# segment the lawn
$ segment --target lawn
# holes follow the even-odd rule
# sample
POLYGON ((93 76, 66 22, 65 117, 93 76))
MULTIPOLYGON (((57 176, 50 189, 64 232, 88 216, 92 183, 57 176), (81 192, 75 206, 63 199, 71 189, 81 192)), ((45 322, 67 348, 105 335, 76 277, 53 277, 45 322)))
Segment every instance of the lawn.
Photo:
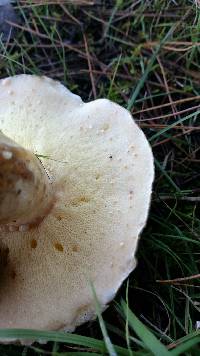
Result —
POLYGON ((167 355, 200 355, 200 252, 200 103, 200 11, 197 2, 186 0, 118 0, 74 1, 74 6, 68 1, 37 1, 21 0, 14 3, 16 15, 9 19, 4 34, 0 39, 0 78, 21 73, 45 75, 61 81, 64 85, 87 101, 102 97, 108 98, 129 109, 151 143, 155 159, 156 176, 153 189, 152 202, 147 225, 142 234, 137 253, 138 266, 125 282, 114 300, 106 312, 99 316, 97 321, 86 324, 77 329, 75 334, 70 334, 16 330, 0 330, 0 338, 16 336, 50 341, 47 345, 36 344, 27 347, 8 345, 0 345, 0 356, 57 355, 97 355, 101 354, 120 355, 167 355))

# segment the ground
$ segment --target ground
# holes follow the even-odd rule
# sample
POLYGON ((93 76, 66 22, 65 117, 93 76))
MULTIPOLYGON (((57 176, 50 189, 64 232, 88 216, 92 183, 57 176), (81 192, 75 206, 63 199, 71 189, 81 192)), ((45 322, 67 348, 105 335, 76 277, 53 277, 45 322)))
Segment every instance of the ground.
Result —
MULTIPOLYGON (((197 1, 181 0, 124 0, 84 1, 85 5, 81 4, 75 6, 66 1, 28 1, 21 0, 14 4, 17 17, 8 20, 11 27, 16 29, 10 32, 6 30, 0 41, 0 78, 19 73, 31 73, 44 74, 61 81, 70 89, 87 101, 101 97, 106 97, 128 108, 147 136, 152 146, 155 159, 156 175, 148 223, 142 235, 137 254, 138 264, 136 269, 125 283, 108 310, 103 315, 103 319, 83 326, 76 331, 76 335, 66 337, 60 334, 28 334, 33 337, 62 342, 50 342, 45 347, 35 343, 32 347, 8 346, 0 345, 0 356, 21 355, 80 355, 98 354, 123 355, 199 355, 200 332, 198 331, 200 316, 200 276, 199 272, 200 258, 200 133, 200 71, 200 12, 197 1), (126 301, 126 305, 122 305, 122 298, 126 301)), ((6 330, 0 330, 0 337, 9 335, 6 330)))

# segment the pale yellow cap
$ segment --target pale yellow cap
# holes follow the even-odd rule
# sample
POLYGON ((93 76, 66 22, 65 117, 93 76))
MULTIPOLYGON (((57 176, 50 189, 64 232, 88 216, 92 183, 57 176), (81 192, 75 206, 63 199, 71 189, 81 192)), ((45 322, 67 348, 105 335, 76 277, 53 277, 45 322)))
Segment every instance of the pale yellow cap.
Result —
POLYGON ((106 99, 100 99, 86 103, 59 83, 48 78, 28 75, 20 75, 0 80, 0 130, 11 139, 39 156, 51 180, 53 189, 56 193, 56 202, 49 214, 38 226, 28 231, 6 232, 0 233, 1 253, 5 255, 1 266, 0 289, 0 328, 25 328, 59 330, 72 330, 78 325, 94 316, 94 303, 89 280, 93 283, 102 309, 113 298, 124 280, 136 265, 135 259, 138 237, 146 223, 150 201, 154 171, 152 151, 144 134, 134 121, 130 113, 120 106, 106 99))

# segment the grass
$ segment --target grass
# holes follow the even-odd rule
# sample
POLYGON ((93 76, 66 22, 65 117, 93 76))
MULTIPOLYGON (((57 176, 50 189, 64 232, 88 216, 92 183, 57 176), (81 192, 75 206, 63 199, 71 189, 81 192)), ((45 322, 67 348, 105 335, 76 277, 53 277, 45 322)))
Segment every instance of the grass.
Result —
POLYGON ((96 1, 95 5, 81 6, 73 6, 63 1, 55 5, 53 1, 42 5, 29 0, 16 2, 15 6, 20 19, 18 24, 11 26, 16 27, 16 32, 5 41, 0 40, 0 77, 22 73, 44 74, 61 81, 86 101, 101 97, 107 97, 130 109, 138 123, 146 134, 152 146, 155 158, 156 176, 149 219, 141 239, 137 255, 138 265, 135 271, 130 275, 128 286, 124 284, 110 308, 95 322, 82 326, 73 334, 24 330, 0 330, 0 338, 9 337, 31 338, 49 341, 47 345, 34 344, 30 347, 0 345, 0 356, 59 355, 95 355, 99 354, 138 355, 200 355, 200 333, 196 327, 197 323, 200 319, 200 207, 200 133, 200 73, 200 11, 193 1, 185 0, 96 1))

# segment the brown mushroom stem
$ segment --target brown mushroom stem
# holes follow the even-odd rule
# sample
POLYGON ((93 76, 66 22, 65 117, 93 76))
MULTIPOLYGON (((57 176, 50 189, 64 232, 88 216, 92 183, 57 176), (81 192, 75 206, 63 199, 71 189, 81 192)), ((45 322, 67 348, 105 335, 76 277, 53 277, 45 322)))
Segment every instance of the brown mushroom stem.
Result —
POLYGON ((17 230, 24 231, 33 226, 36 225, 43 219, 50 209, 52 204, 52 196, 51 185, 47 174, 39 159, 34 154, 20 146, 0 132, 0 229, 4 230, 15 231, 17 230))

